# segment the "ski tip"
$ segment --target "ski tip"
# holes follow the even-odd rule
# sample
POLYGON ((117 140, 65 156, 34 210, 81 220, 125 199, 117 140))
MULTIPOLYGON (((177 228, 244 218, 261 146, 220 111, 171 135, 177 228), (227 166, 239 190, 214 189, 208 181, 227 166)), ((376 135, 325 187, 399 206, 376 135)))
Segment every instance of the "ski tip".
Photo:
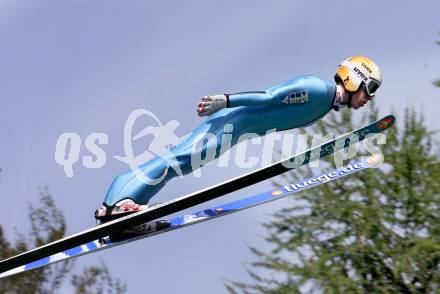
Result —
POLYGON ((394 124, 396 119, 395 116, 390 114, 384 117, 377 122, 377 125, 379 129, 384 130, 389 128, 394 124))
POLYGON ((384 161, 384 157, 382 153, 375 153, 365 158, 365 162, 369 168, 377 168, 382 165, 382 164, 384 161))

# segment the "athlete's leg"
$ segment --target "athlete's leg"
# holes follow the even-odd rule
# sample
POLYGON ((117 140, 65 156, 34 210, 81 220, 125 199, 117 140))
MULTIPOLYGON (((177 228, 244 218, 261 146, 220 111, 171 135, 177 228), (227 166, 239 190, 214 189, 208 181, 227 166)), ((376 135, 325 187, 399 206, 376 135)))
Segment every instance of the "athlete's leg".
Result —
POLYGON ((240 135, 249 130, 255 130, 255 120, 259 116, 254 111, 250 111, 246 108, 236 108, 234 109, 225 109, 211 116, 206 120, 188 136, 171 149, 168 153, 161 157, 157 157, 140 166, 138 170, 124 173, 116 177, 107 193, 104 204, 110 207, 124 199, 131 199, 138 204, 147 204, 154 195, 171 179, 179 175, 185 175, 192 172, 194 168, 198 168, 207 162, 202 163, 198 162, 194 165, 194 152, 198 153, 195 158, 199 158, 208 154, 215 155, 208 158, 214 159, 218 158, 221 154, 221 145, 225 124, 232 124, 232 132, 229 133, 232 135, 231 146, 236 144, 240 135))

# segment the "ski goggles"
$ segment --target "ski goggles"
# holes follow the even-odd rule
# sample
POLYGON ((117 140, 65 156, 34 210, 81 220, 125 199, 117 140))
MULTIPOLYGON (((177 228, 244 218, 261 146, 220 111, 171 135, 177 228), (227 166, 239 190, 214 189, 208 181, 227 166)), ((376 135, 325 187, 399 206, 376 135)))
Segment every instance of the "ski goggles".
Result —
POLYGON ((365 81, 363 82, 363 86, 368 96, 373 96, 375 95, 377 90, 380 86, 380 84, 376 81, 372 79, 368 79, 365 83, 365 81))

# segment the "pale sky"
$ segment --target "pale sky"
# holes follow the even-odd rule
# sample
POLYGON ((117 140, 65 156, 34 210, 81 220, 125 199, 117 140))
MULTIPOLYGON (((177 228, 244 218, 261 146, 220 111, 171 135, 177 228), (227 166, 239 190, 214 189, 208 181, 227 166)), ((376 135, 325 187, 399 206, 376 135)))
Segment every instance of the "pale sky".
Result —
MULTIPOLYGON (((264 89, 302 74, 315 74, 332 79, 339 61, 353 55, 366 55, 375 60, 383 70, 383 84, 376 99, 383 115, 394 110, 399 117, 405 107, 412 106, 425 114, 426 121, 433 130, 440 125, 440 89, 432 87, 431 81, 440 77, 440 47, 434 43, 440 39, 440 1, 372 1, 366 2, 328 1, 88 1, 26 1, 0 0, 0 54, 1 139, 0 166, 3 171, 0 180, 0 194, 3 205, 0 221, 9 236, 13 236, 13 227, 25 232, 28 228, 26 204, 38 200, 38 186, 47 185, 67 220, 69 235, 94 225, 93 212, 101 203, 111 181, 117 174, 127 170, 127 166, 112 157, 123 154, 123 129, 126 118, 134 109, 145 108, 156 114, 162 122, 179 121, 178 135, 184 135, 203 121, 195 113, 196 104, 202 95, 264 89), (62 167, 55 162, 54 154, 57 137, 66 132, 76 132, 84 140, 90 133, 101 132, 108 134, 110 143, 104 147, 107 157, 107 163, 101 169, 86 169, 79 161, 74 167, 74 178, 67 178, 62 167)), ((112 273, 128 285, 128 293, 225 293, 222 279, 250 281, 243 265, 256 260, 247 247, 269 248, 262 238, 264 231, 260 225, 272 213, 292 202, 283 200, 230 216, 78 259, 78 266, 97 264, 101 260, 107 263, 112 273)), ((152 201, 165 201, 243 173, 239 168, 219 169, 212 165, 203 169, 203 178, 189 177, 172 181, 152 201)), ((268 181, 198 207, 202 209, 272 188, 268 181)), ((80 156, 90 155, 83 149, 80 156)))

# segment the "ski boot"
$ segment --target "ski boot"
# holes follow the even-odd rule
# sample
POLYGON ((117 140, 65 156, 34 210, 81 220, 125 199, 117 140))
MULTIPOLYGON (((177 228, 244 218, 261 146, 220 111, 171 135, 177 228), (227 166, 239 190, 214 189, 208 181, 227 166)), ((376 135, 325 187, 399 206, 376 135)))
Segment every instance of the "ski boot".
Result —
MULTIPOLYGON (((161 203, 149 205, 142 205, 136 204, 133 200, 129 199, 125 199, 120 201, 113 206, 109 207, 105 205, 95 211, 95 218, 98 224, 102 224, 128 215, 134 213, 156 206, 161 203)), ((109 237, 112 242, 116 242, 151 233, 168 228, 172 223, 168 220, 158 220, 136 226, 114 234, 110 235, 109 237)))

